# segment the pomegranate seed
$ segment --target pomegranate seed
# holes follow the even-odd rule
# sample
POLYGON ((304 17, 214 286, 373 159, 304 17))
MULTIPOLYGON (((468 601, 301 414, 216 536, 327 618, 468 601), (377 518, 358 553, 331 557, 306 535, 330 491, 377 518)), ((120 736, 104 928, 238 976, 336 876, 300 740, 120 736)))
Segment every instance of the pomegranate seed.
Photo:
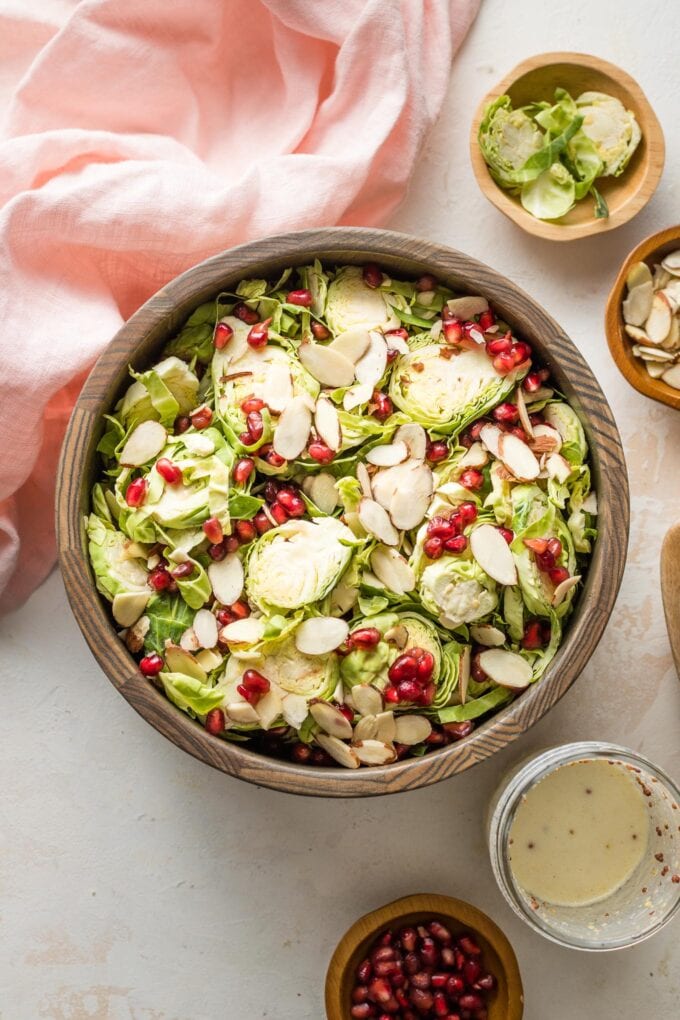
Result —
POLYGON ((425 970, 416 973, 411 976, 411 985, 416 988, 421 989, 429 989, 431 984, 431 978, 429 973, 425 970))
POLYGON ((426 556, 431 559, 437 559, 441 557, 444 551, 443 543, 441 538, 434 536, 425 540, 423 547, 426 556))
POLYGON ((390 337, 403 340, 404 342, 408 342, 409 336, 408 331, 403 327, 399 327, 386 331, 384 335, 386 339, 390 337))
POLYGON ((125 499, 128 506, 136 508, 142 505, 145 501, 148 489, 148 482, 143 478, 137 478, 130 482, 126 490, 125 499))
POLYGON ((329 463, 334 459, 335 453, 323 442, 319 440, 314 440, 309 444, 307 452, 311 458, 320 463, 329 463))
POLYGON ((279 483, 271 479, 265 483, 263 492, 265 500, 270 504, 275 502, 277 498, 279 486, 279 483))
POLYGON ((502 536, 509 545, 513 542, 515 537, 514 533, 511 529, 501 526, 497 529, 502 536))
POLYGON ((255 441, 251 435, 247 430, 239 434, 239 440, 243 446, 249 447, 254 445, 255 441))
POLYGON ((163 659, 156 653, 151 653, 140 660, 139 667, 144 676, 151 677, 156 676, 163 669, 164 665, 163 659))
POLYGON ((512 348, 512 343, 511 334, 507 332, 504 336, 495 338, 487 341, 486 345, 487 353, 492 357, 510 353, 512 348))
MULTIPOLYGON (((455 968, 455 951, 449 946, 443 946, 441 950, 441 956, 442 964, 450 969, 455 968)), ((453 726, 458 724, 449 724, 453 726)))
POLYGON ((539 538, 537 539, 524 539, 523 541, 525 546, 533 552, 542 556, 548 549, 548 540, 544 538, 539 538))
POLYGON ((544 552, 546 553, 536 553, 534 558, 539 569, 544 572, 548 572, 555 567, 555 559, 549 551, 544 552))
POLYGON ((240 406, 244 414, 247 415, 251 412, 260 411, 266 406, 264 400, 253 396, 250 396, 243 401, 240 406))
POLYGON ((416 290, 420 292, 429 291, 436 289, 438 282, 436 278, 431 274, 425 274, 416 281, 416 290))
POLYGON ((480 490, 484 484, 484 476, 480 470, 473 468, 469 468, 462 473, 459 479, 460 484, 467 489, 475 491, 480 490))
POLYGON ((372 1006, 368 1003, 354 1004, 350 1010, 350 1016, 355 1020, 368 1020, 366 1019, 376 1016, 372 1006))
POLYGON ((456 345, 460 343, 464 336, 464 330, 463 325, 460 320, 453 318, 444 321, 442 331, 447 344, 456 345))
POLYGON ((516 405, 509 402, 504 402, 497 406, 493 411, 493 417, 499 422, 515 424, 519 419, 519 411, 516 405))
POLYGON ((419 699, 422 692, 419 683, 415 680, 403 680, 398 684, 397 689, 399 697, 398 701, 415 702, 419 699))
POLYGON ((242 680, 242 684, 247 690, 262 694, 267 693, 270 689, 270 681, 255 669, 246 669, 243 674, 242 680))
MULTIPOLYGON (((352 999, 354 1003, 361 1003, 367 1001, 368 997, 368 989, 366 985, 358 985, 353 988, 352 993, 352 999)), ((305 747, 305 745, 296 745, 298 746, 305 747)))
POLYGON ((234 482, 239 485, 244 485, 253 472, 255 466, 254 461, 250 458, 243 458, 238 460, 234 468, 233 473, 234 482))
POLYGON ((401 969, 401 965, 395 960, 386 960, 374 963, 374 972, 377 977, 386 977, 391 978, 399 973, 401 969))
POLYGON ((223 544, 225 548, 227 553, 233 553, 238 549, 240 544, 237 535, 228 535, 224 540, 223 544))
MULTIPOLYGON (((298 763, 303 764, 307 764, 310 760, 312 753, 311 749, 303 743, 296 743, 291 750, 291 758, 298 763)), ((366 977, 370 976, 370 972, 366 977)))
POLYGON ((412 975, 420 971, 421 965, 420 959, 418 955, 415 951, 410 950, 406 955, 404 959, 404 968, 409 975, 412 975))
POLYGON ((388 348, 387 353, 387 363, 390 364, 396 360, 399 356, 400 352, 395 348, 388 348))
POLYGON ((393 683, 398 684, 404 680, 416 680, 417 676, 417 658, 410 651, 399 656, 392 664, 389 668, 388 673, 389 680, 393 683))
POLYGON ((226 347, 233 337, 234 334, 233 329, 229 324, 223 322, 219 322, 215 328, 213 336, 213 342, 216 349, 220 350, 226 347))
POLYGON ((342 715, 350 722, 352 722, 354 718, 354 713, 352 709, 347 705, 339 705, 338 708, 342 715))
POLYGON ((413 987, 410 992, 410 999, 412 1003, 421 1014, 425 1013, 433 1007, 433 995, 428 991, 413 987))
POLYGON ((374 978, 369 985, 369 997, 373 1002, 380 1003, 387 1003, 392 997, 392 993, 388 982, 383 978, 374 978))
POLYGON ((442 989, 446 987, 450 975, 446 972, 440 972, 431 974, 431 984, 433 988, 442 989))
POLYGON ((548 540, 547 551, 556 559, 562 555, 563 549, 561 541, 558 538, 554 537, 548 540))
POLYGON ((532 393, 538 391, 542 385, 542 381, 539 372, 530 372, 524 379, 522 383, 523 390, 528 393, 532 393))
POLYGON ((261 511, 260 509, 253 519, 257 531, 260 535, 273 528, 272 523, 262 509, 261 511))
POLYGON ((279 503, 277 502, 271 505, 270 510, 271 515, 275 520, 278 526, 282 524, 290 518, 285 508, 279 503))
POLYGON ((463 979, 460 975, 452 975, 447 977, 447 982, 446 986, 448 995, 453 998, 457 998, 465 989, 465 983, 463 979))
POLYGON ((432 463, 437 463, 445 460, 448 456, 448 447, 446 441, 438 440, 429 444, 426 453, 427 460, 432 463))
POLYGON ((290 517, 300 517, 304 515, 306 511, 306 505, 303 499, 296 493, 289 489, 281 488, 278 494, 278 501, 285 509, 290 517))
POLYGON ((479 327, 485 332, 495 325, 496 319, 493 312, 490 308, 479 315, 479 327))
POLYGON ((262 348, 267 345, 269 337, 269 326, 273 318, 270 317, 260 322, 255 323, 251 328, 247 336, 247 343, 254 349, 262 348))
POLYGON ((285 466, 288 462, 286 460, 273 450, 272 444, 266 444, 258 450, 258 456, 266 461, 271 467, 278 468, 285 466))
POLYGON ((570 577, 569 571, 563 567, 555 567, 550 569, 549 574, 550 579, 555 586, 559 585, 570 577))
POLYGON ((210 425, 213 417, 213 411, 208 407, 204 405, 196 410, 190 416, 192 425, 198 430, 200 430, 210 425))
POLYGON ((487 675, 480 664, 479 658, 481 653, 477 652, 472 656, 471 665, 471 674, 474 680, 479 683, 483 683, 488 679, 487 675))
POLYGON ((310 291, 306 289, 299 289, 288 292, 286 299, 287 303, 304 307, 310 307, 312 303, 312 295, 310 291))
POLYGON ((223 560, 227 554, 227 550, 224 543, 221 543, 208 546, 208 553, 215 562, 223 560))
POLYGON ((438 516, 433 517, 428 524, 427 529, 428 536, 440 538, 443 541, 453 536, 459 530, 458 526, 461 522, 461 518, 457 515, 453 515, 449 518, 438 516))
POLYGON ((462 1010, 476 1010, 484 1007, 484 1002, 482 998, 479 994, 472 992, 463 994, 459 998, 459 1005, 462 1010))
POLYGON ((501 353, 493 359, 493 364, 496 371, 499 375, 508 375, 516 366, 514 356, 509 352, 505 353, 501 353))
POLYGON ((155 466, 156 470, 168 484, 176 484, 182 480, 182 472, 180 468, 167 458, 162 458, 157 461, 155 466))
POLYGON ((244 601, 238 600, 229 606, 230 611, 236 619, 242 619, 247 618, 250 614, 250 608, 244 601))
POLYGON ((468 985, 473 985, 478 979, 481 974, 481 966, 474 958, 466 962, 463 969, 464 978, 468 985))
POLYGON ((165 590, 170 586, 172 579, 168 571, 163 567, 157 567, 149 573, 147 580, 148 584, 156 591, 161 591, 165 590))
POLYGON ((213 735, 217 735, 224 731, 225 727, 225 716, 223 711, 219 708, 214 708, 207 713, 205 721, 205 727, 207 731, 213 735))
POLYGON ((466 526, 476 521, 478 514, 478 509, 475 503, 469 501, 465 501, 458 506, 457 511, 461 518, 463 526, 466 526))
POLYGON ((194 574, 195 566, 191 561, 186 561, 179 564, 170 572, 172 577, 177 580, 186 578, 194 574))
POLYGON ((490 973, 485 973, 478 978, 475 983, 475 990, 493 990, 496 985, 496 979, 494 975, 490 973))
POLYGON ((397 688, 393 686, 389 685, 384 689, 383 694, 385 701, 392 703, 399 703, 400 697, 397 688))
POLYGON ((234 525, 236 533, 240 542, 246 544, 255 539, 257 533, 254 523, 250 520, 237 520, 234 525))
POLYGON ((249 689, 244 684, 240 684, 235 688, 244 700, 251 704, 256 705, 261 696, 260 693, 249 689))
POLYGON ((226 608, 222 608, 216 612, 216 618, 220 627, 224 627, 233 622, 234 622, 235 618, 230 609, 226 608))
POLYGON ((248 307, 244 302, 238 302, 233 309, 233 314, 246 324, 253 325, 259 321, 259 317, 257 311, 248 307))
MULTIPOLYGON (((404 1009, 408 1009, 409 1003, 408 997, 400 986, 395 992, 395 997, 399 1005, 404 1009)), ((407 980, 402 974, 402 978, 405 984, 407 980)), ((394 980, 393 983, 394 986, 394 980)))
POLYGON ((391 399, 385 394, 379 391, 374 391, 371 402, 374 407, 372 414, 380 421, 385 421, 393 412, 393 405, 391 399))
POLYGON ((191 425, 191 421, 189 417, 185 415, 180 415, 182 416, 178 416, 174 423, 174 429, 176 434, 181 434, 187 431, 187 430, 191 425))
POLYGON ((331 335, 331 334, 327 327, 321 323, 316 321, 311 323, 311 330, 316 340, 322 341, 328 339, 331 335))
POLYGON ((416 946, 417 940, 417 933, 413 927, 405 927, 400 931, 399 936, 402 948, 408 953, 413 952, 416 946))
POLYGON ((365 649, 375 648, 381 639, 381 632, 376 628, 368 627, 366 628, 360 628, 352 632, 349 636, 348 642, 351 647, 365 649))
POLYGON ((458 940, 458 946, 461 951, 469 956, 476 956, 481 954, 481 948, 470 935, 463 935, 458 940))
POLYGON ((513 345, 511 350, 516 366, 531 358, 532 354, 532 350, 530 346, 522 341, 514 344, 513 345))
POLYGON ((420 955, 422 960, 425 965, 429 967, 435 967, 439 958, 439 952, 432 938, 428 936, 421 940, 420 955))
MULTIPOLYGON (((434 920, 428 925, 428 930, 434 939, 443 944, 449 944, 453 941, 453 937, 449 929, 439 921, 434 920)), ((434 667, 434 659, 433 662, 434 667)))
POLYGON ((374 263, 368 263, 363 268, 362 273, 362 277, 365 284, 372 289, 380 287, 383 281, 383 275, 379 267, 374 263))
POLYGON ((418 700, 418 704, 425 706, 431 705, 434 699, 436 691, 435 685, 431 682, 422 690, 418 700))
POLYGON ((224 535, 222 526, 219 520, 215 517, 211 517, 202 523, 202 530, 212 544, 219 544, 223 541, 224 535))
POLYGON ((246 418, 248 430, 252 438, 252 442, 256 442, 261 439, 264 431, 264 425, 261 413, 258 411, 252 411, 248 413, 246 418))
POLYGON ((433 1005, 435 1015, 439 1017, 446 1017, 449 1011, 446 996, 440 991, 434 992, 433 1005))
POLYGON ((466 536, 462 535, 457 535, 445 540, 444 545, 444 549, 449 552, 458 555, 464 552, 468 545, 468 540, 466 536))
POLYGON ((433 729, 424 742, 434 747, 443 745, 446 741, 445 734, 441 730, 433 729))
POLYGON ((435 659, 431 652, 424 650, 417 663, 417 678, 420 683, 428 683, 431 679, 434 671, 435 663, 435 659))

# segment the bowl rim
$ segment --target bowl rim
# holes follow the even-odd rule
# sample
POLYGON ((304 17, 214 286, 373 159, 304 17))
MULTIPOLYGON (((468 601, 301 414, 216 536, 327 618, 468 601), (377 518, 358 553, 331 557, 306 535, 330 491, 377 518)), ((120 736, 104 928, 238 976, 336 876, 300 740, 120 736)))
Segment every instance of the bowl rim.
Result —
POLYGON ((67 595, 80 630, 109 680, 141 715, 172 742, 205 763, 254 784, 297 794, 340 797, 384 795, 433 784, 473 766, 522 734, 564 695, 588 661, 608 622, 623 575, 629 527, 628 480, 621 441, 612 413, 594 374, 565 332, 536 301, 505 277, 479 261, 453 249, 396 232, 353 227, 337 227, 286 233, 232 248, 193 267, 163 287, 124 324, 96 362, 75 405, 65 436, 57 477, 56 520, 59 559, 67 595), (461 289, 482 291, 514 323, 527 317, 522 330, 542 351, 555 375, 585 426, 600 505, 600 537, 596 542, 583 589, 561 646, 540 682, 458 742, 418 758, 405 759, 386 766, 354 770, 305 766, 268 757, 213 736, 173 705, 139 670, 135 661, 119 639, 108 610, 93 583, 84 540, 83 517, 89 502, 88 465, 94 461, 98 427, 136 356, 143 365, 196 306, 231 280, 247 274, 273 272, 282 264, 301 264, 312 258, 358 264, 375 259, 396 273, 435 271, 461 289))
POLYGON ((632 249, 622 264, 608 296, 605 311, 605 331, 610 352, 620 372, 637 391, 648 397, 673 408, 680 409, 680 391, 659 380, 652 378, 646 370, 643 363, 632 352, 632 344, 625 335, 622 311, 626 277, 633 263, 640 261, 650 262, 660 250, 674 244, 680 248, 680 224, 660 230, 647 236, 632 249))
POLYGON ((524 1004, 523 986, 516 954, 504 931, 484 911, 467 901, 437 893, 419 893, 400 898, 366 913, 355 921, 341 938, 329 962, 325 984, 325 1003, 327 1020, 346 1020, 342 1002, 338 1000, 338 993, 342 994, 345 973, 359 945, 375 936, 378 930, 406 916, 421 913, 425 915, 439 915, 449 918, 481 935, 484 940, 491 944, 501 963, 508 991, 507 1011, 504 1015, 504 1020, 522 1020, 524 1004))
POLYGON ((472 119, 470 134, 470 155, 473 171, 480 189, 487 199, 506 216, 528 233, 548 240, 570 241, 598 235, 621 226, 640 212, 654 194, 661 178, 665 160, 665 141, 662 126, 642 89, 635 79, 616 65, 595 55, 569 51, 556 51, 537 54, 518 63, 481 100, 472 119), (486 105, 508 91, 517 80, 533 70, 559 63, 578 66, 607 75, 633 96, 642 113, 640 126, 646 141, 648 152, 647 169, 637 189, 619 209, 605 219, 592 218, 581 224, 559 223, 539 220, 530 214, 492 179, 478 144, 477 135, 486 105))

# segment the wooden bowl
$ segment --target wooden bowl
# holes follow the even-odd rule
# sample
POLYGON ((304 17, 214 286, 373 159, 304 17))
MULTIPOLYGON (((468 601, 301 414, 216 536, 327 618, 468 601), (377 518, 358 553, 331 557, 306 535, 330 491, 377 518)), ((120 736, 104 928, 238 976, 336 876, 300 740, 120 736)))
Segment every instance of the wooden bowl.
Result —
POLYGON ((521 289, 487 266, 452 249, 388 231, 359 228, 330 228, 287 234, 236 247, 194 267, 164 287, 125 324, 96 363, 75 406, 64 443, 58 478, 57 509, 58 548, 66 589, 75 617, 100 665, 116 688, 145 719, 179 746, 206 763, 249 782, 290 792, 322 796, 364 796, 391 793, 435 783, 475 764, 518 737, 554 705, 578 676, 596 647, 614 605, 624 567, 629 519, 627 478, 620 438, 606 399, 583 358, 558 324, 521 289), (143 370, 196 307, 245 277, 275 276, 287 265, 306 264, 314 258, 353 265, 377 260, 388 273, 417 277, 428 270, 463 293, 483 293, 552 370, 556 384, 579 412, 591 447, 594 479, 600 498, 600 535, 578 603, 559 652, 540 681, 457 744, 378 768, 348 769, 304 766, 267 757, 214 736, 178 709, 141 674, 134 659, 117 636, 108 608, 94 587, 85 544, 83 517, 88 510, 91 486, 98 473, 96 447, 102 431, 102 414, 108 411, 129 383, 128 366, 143 370))
POLYGON ((619 272, 608 298, 605 314, 605 330, 610 351, 619 369, 631 385, 641 393, 673 408, 680 409, 680 391, 659 379, 653 379, 646 370, 644 362, 633 354, 632 348, 633 344, 625 332, 622 310, 622 302, 626 295, 626 277, 633 263, 643 261, 652 266, 673 250, 680 248, 680 225, 660 231, 646 238, 628 255, 619 272))
POLYGON ((473 170, 482 192, 496 207, 528 233, 551 240, 567 241, 603 233, 625 223, 638 213, 650 199, 658 184, 663 170, 665 151, 664 136, 657 117, 638 84, 625 72, 607 61, 585 54, 566 52, 539 54, 520 63, 481 101, 473 120, 470 138, 470 148, 473 170), (542 221, 529 214, 522 206, 519 198, 502 189, 492 178, 478 143, 478 130, 488 104, 503 94, 509 94, 515 108, 537 100, 552 100, 557 86, 565 88, 575 98, 584 91, 600 91, 619 99, 636 117, 642 133, 642 138, 627 168, 620 177, 604 177, 596 182, 609 207, 609 218, 595 218, 591 197, 581 200, 559 221, 542 221))
POLYGON ((489 917, 476 907, 461 900, 437 894, 420 894, 402 898, 363 916, 346 932, 331 958, 326 978, 325 999, 327 1020, 348 1020, 356 968, 366 955, 376 937, 385 929, 407 925, 416 925, 426 920, 440 919, 457 936, 467 931, 475 934, 483 952, 484 966, 497 977, 498 986, 489 1002, 488 1020, 521 1020, 524 1006, 523 989, 516 956, 504 933, 489 917))

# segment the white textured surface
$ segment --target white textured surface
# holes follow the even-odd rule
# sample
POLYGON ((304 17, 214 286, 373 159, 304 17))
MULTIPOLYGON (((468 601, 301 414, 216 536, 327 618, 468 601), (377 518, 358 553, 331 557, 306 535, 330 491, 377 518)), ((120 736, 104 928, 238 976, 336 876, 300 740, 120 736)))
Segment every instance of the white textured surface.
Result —
POLYGON ((611 4, 603 0, 556 3, 487 1, 456 63, 448 106, 424 153, 415 184, 393 227, 456 246, 510 276, 547 307, 571 334, 599 376, 619 422, 628 454, 633 498, 633 535, 623 591, 603 642, 578 683, 551 714, 514 746, 464 775, 433 788, 374 801, 336 802, 295 798, 253 788, 213 772, 173 747, 139 718, 105 680, 70 617, 59 577, 55 574, 22 611, 0 623, 3 769, 0 870, 0 1016, 5 1020, 299 1020, 321 1020, 324 970, 337 940, 358 914, 405 893, 432 890, 463 896, 489 912, 509 934, 519 957, 527 996, 526 1020, 617 1020, 640 1015, 650 1020, 680 1016, 680 954, 677 923, 637 950, 594 956, 563 951, 529 932, 505 907, 490 873, 482 830, 484 807, 501 772, 518 757, 551 742, 602 737, 640 749, 678 777, 680 687, 672 668, 658 589, 658 552, 663 533, 680 508, 680 416, 630 390, 609 359, 601 326, 605 298, 620 261, 638 239, 677 220, 680 82, 676 37, 664 0, 611 4), (468 161, 468 123, 479 98, 512 64, 533 53, 567 47, 597 53, 628 69, 645 90, 666 129, 668 149, 665 177, 650 206, 629 225, 598 239, 562 246, 532 239, 503 218, 478 192, 468 161))

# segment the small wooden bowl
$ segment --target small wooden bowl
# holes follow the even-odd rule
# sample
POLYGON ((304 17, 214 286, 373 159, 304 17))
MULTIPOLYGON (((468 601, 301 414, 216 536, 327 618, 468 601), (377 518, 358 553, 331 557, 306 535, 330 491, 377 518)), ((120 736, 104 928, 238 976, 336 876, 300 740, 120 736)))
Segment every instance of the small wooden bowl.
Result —
POLYGON ((667 254, 680 247, 680 225, 660 231, 646 238, 630 253, 621 268, 608 298, 605 315, 605 330, 610 351, 619 369, 631 385, 641 393, 673 408, 680 409, 680 391, 659 379, 653 379, 648 373, 642 360, 635 356, 632 350, 633 343, 625 332, 622 310, 622 303, 626 295, 626 277, 632 265, 640 261, 647 262, 651 267, 667 254))
POLYGON ((664 165, 665 147, 663 132, 654 111, 637 83, 625 72, 607 61, 585 54, 566 52, 539 54, 520 63, 482 100, 473 119, 470 138, 470 148, 473 170, 482 192, 496 207, 528 233, 551 240, 567 241, 603 233, 624 224, 639 212, 650 199, 659 182, 664 165), (620 177, 603 177, 596 184, 609 206, 609 218, 596 219, 592 199, 587 196, 558 221, 541 221, 524 210, 519 198, 502 189, 492 178, 478 143, 478 130, 488 104, 503 94, 509 94, 515 108, 537 100, 552 100, 557 86, 565 88, 575 98, 584 91, 600 91, 619 99, 636 117, 642 133, 642 138, 627 168, 620 177))
POLYGON ((497 977, 498 985, 489 1002, 488 1020, 522 1020, 524 1006, 523 987, 515 953, 503 932, 485 913, 467 902, 438 894, 419 894, 402 898, 369 913, 357 920, 342 938, 331 959, 326 976, 325 1001, 327 1020, 348 1020, 356 968, 367 953, 379 933, 388 928, 419 924, 426 920, 440 919, 456 936, 466 931, 474 933, 482 950, 485 967, 497 977))

